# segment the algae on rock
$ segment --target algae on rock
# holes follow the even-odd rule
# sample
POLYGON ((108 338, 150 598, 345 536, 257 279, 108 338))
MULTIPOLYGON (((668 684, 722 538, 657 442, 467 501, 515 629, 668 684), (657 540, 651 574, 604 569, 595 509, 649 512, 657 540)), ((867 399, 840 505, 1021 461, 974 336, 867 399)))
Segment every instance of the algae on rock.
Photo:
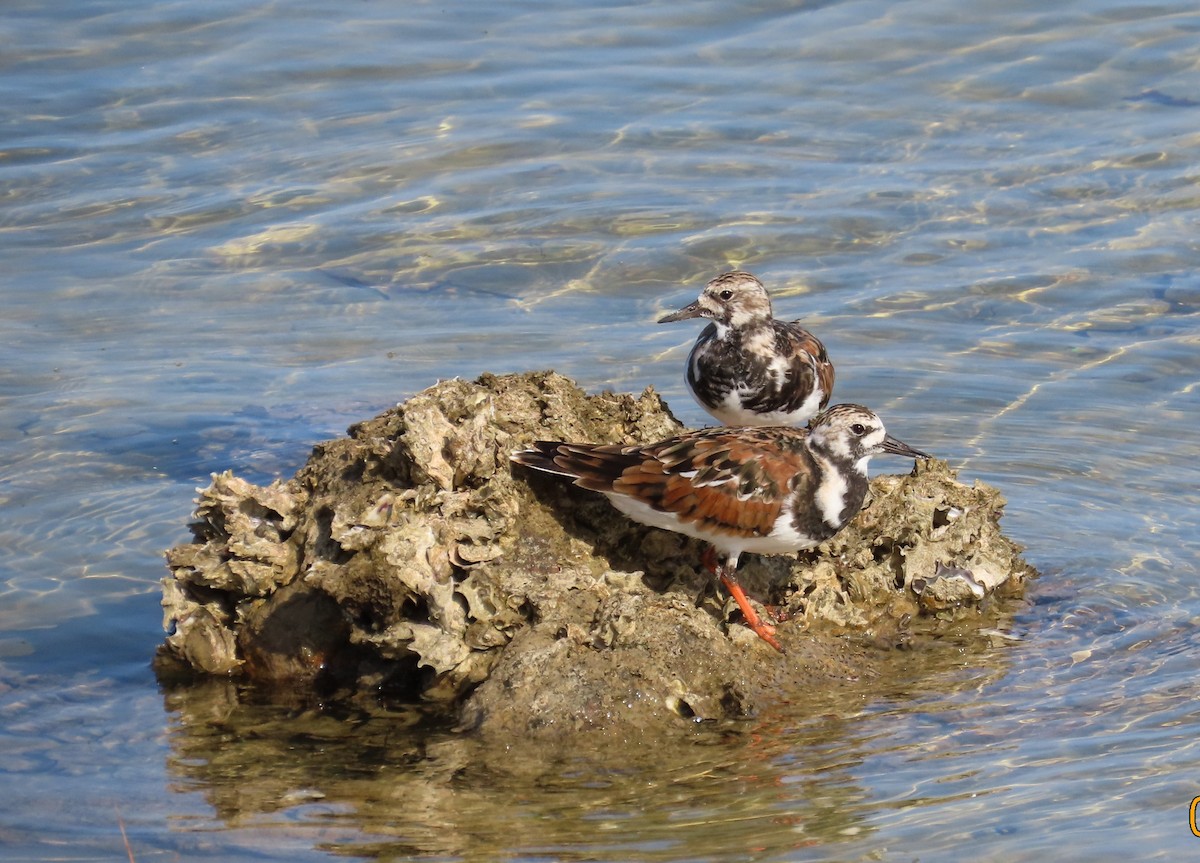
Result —
POLYGON ((778 628, 788 654, 777 654, 741 625, 725 621, 728 608, 713 600, 696 541, 628 521, 598 495, 509 465, 508 454, 535 439, 647 444, 683 430, 656 393, 587 395, 560 374, 544 372, 443 381, 379 416, 352 426, 347 437, 321 443, 295 478, 260 488, 227 473, 216 475, 197 503, 194 540, 170 550, 162 600, 168 635, 160 654, 160 669, 182 668, 304 689, 379 688, 443 703, 467 726, 498 732, 660 724, 675 718, 735 717, 755 712, 786 684, 835 679, 860 672, 864 653, 838 631, 898 638, 915 617, 972 608, 993 592, 1019 587, 1029 570, 997 524, 1004 501, 993 488, 960 484, 942 461, 920 462, 909 476, 876 476, 868 504, 852 523, 817 549, 796 556, 746 557, 739 576, 755 599, 776 601, 792 617, 778 628))

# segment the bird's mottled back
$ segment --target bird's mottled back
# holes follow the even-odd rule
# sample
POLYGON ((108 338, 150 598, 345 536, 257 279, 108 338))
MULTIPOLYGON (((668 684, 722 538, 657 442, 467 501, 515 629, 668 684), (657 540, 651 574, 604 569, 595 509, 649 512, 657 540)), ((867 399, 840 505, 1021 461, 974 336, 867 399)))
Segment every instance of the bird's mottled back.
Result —
POLYGON ((762 283, 750 273, 736 271, 723 274, 709 282, 695 302, 660 319, 660 323, 703 317, 711 321, 698 338, 688 358, 686 374, 687 387, 699 404, 725 425, 800 425, 828 404, 834 381, 834 369, 822 342, 797 322, 784 322, 773 318, 770 299, 762 283))

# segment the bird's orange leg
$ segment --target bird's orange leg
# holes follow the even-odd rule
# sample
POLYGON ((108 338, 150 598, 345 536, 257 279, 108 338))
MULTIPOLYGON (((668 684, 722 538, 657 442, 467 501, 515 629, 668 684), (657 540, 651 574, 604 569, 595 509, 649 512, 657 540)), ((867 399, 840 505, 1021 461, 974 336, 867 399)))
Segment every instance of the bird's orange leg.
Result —
POLYGON ((722 573, 719 577, 722 583, 738 605, 742 612, 747 626, 771 646, 780 652, 784 652, 781 644, 775 637, 775 627, 763 621, 753 608, 739 584, 731 573, 722 573))
POLYGON ((720 580, 722 584, 738 605, 743 614, 747 626, 771 646, 780 652, 785 652, 775 636, 775 627, 763 621, 751 605, 736 578, 734 567, 719 560, 715 548, 707 545, 702 554, 702 564, 720 580))

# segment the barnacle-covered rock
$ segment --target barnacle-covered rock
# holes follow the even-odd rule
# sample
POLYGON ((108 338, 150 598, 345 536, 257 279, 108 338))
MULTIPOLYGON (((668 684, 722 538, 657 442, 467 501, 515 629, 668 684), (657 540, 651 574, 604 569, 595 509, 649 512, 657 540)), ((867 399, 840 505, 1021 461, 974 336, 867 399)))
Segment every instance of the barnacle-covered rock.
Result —
POLYGON ((441 382, 379 416, 352 426, 346 438, 322 442, 294 478, 260 488, 224 472, 199 494, 192 541, 168 551, 162 599, 169 634, 159 656, 159 669, 235 675, 293 692, 381 689, 444 704, 465 726, 495 733, 647 726, 686 719, 736 717, 755 712, 788 690, 861 674, 873 660, 863 642, 908 638, 915 621, 976 613, 985 597, 1018 587, 1029 571, 997 525, 1004 499, 982 483, 966 487, 939 461, 921 462, 909 476, 877 476, 868 505, 848 527, 817 549, 796 556, 746 557, 738 575, 753 598, 777 603, 789 618, 778 627, 787 655, 778 654, 728 615, 737 613, 701 569, 699 542, 630 522, 598 495, 510 466, 508 454, 535 439, 648 443, 683 430, 656 393, 587 395, 559 374, 544 372, 441 382))
POLYGON ((1020 559, 1020 547, 999 531, 998 520, 1006 501, 996 489, 979 481, 970 486, 961 483, 943 460, 921 460, 908 475, 883 475, 873 478, 867 503, 851 524, 812 552, 799 555, 810 567, 797 569, 786 603, 789 613, 846 627, 884 632, 922 612, 947 617, 969 612, 998 590, 1019 586, 1030 571, 1020 559))

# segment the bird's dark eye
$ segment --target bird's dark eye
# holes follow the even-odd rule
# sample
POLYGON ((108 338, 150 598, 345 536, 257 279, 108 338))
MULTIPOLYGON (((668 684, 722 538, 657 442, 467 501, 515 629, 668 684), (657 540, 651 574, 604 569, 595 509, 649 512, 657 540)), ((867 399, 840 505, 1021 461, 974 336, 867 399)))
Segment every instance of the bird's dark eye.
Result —
POLYGON ((856 423, 851 425, 850 429, 853 434, 857 436, 861 436, 866 433, 866 429, 864 425, 860 423, 856 423))
POLYGON ((727 301, 732 298, 733 294, 731 290, 728 289, 721 291, 719 295, 721 299, 727 301))

